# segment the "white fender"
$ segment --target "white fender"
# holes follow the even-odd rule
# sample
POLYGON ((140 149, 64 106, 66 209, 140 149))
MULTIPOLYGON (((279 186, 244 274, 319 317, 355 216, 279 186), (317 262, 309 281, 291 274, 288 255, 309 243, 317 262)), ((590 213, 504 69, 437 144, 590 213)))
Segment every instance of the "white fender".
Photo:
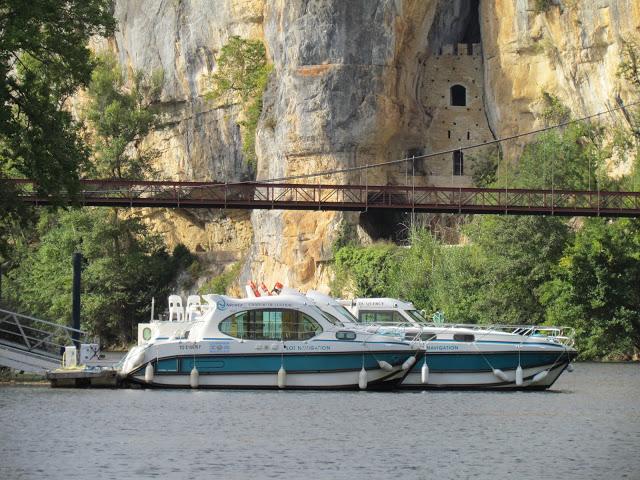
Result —
POLYGON ((380 368, 386 371, 391 371, 393 370, 393 366, 387 362, 383 360, 382 361, 378 361, 378 366, 379 364, 380 368))
POLYGON ((190 376, 190 384, 191 388, 195 388, 194 389, 199 387, 199 373, 197 369, 194 364, 194 366, 191 371, 190 376))
POLYGON ((495 376, 502 380, 506 382, 510 380, 509 379, 506 373, 503 371, 499 369, 493 369, 492 371, 495 376))
POLYGON ((150 361, 146 366, 145 371, 144 378, 146 383, 150 383, 153 381, 154 375, 154 369, 150 361))
POLYGON ((278 387, 282 389, 286 387, 286 371, 283 366, 281 366, 277 374, 277 383, 278 387))
POLYGON ((416 357, 414 356, 410 356, 402 365, 402 370, 409 370, 416 362, 416 357))
POLYGON ((359 373, 359 380, 358 385, 361 390, 365 390, 367 387, 368 381, 367 377, 367 373, 364 367, 363 367, 359 373))
POLYGON ((421 369, 421 380, 422 384, 426 384, 428 383, 429 373, 429 369, 425 359, 425 361, 421 369))
POLYGON ((515 382, 517 386, 521 386, 523 383, 523 370, 521 366, 519 364, 516 370, 515 382))
POLYGON ((543 370, 535 375, 532 379, 532 383, 540 382, 541 381, 545 379, 549 372, 547 371, 549 370, 543 370))

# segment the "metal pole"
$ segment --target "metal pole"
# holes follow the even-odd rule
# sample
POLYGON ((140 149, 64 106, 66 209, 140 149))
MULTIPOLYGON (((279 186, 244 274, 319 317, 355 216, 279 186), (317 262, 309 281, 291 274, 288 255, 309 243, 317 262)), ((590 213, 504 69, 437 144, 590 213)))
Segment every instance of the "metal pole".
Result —
MULTIPOLYGON (((80 297, 81 283, 81 274, 82 254, 76 251, 73 255, 73 276, 72 299, 72 327, 76 330, 80 330, 80 321, 81 301, 80 297)), ((75 330, 72 334, 72 338, 75 345, 79 348, 79 332, 75 330)))
POLYGON ((153 321, 154 319, 155 300, 155 297, 152 297, 151 308, 151 319, 149 320, 153 321))

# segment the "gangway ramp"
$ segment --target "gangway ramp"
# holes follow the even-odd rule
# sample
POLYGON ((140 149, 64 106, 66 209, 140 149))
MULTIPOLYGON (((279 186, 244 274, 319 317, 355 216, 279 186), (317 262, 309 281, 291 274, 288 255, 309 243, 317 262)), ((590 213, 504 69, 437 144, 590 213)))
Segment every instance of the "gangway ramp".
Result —
POLYGON ((62 358, 62 353, 65 346, 73 345, 74 333, 80 342, 86 342, 87 333, 76 329, 11 311, 0 309, 0 365, 22 371, 41 373, 60 367, 62 358))

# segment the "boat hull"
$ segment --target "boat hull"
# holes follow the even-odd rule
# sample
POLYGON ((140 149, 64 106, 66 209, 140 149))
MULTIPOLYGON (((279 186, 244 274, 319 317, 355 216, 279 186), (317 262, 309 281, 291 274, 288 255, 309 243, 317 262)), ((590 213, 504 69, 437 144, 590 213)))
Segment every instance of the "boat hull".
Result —
POLYGON ((479 351, 459 352, 455 353, 429 352, 423 360, 415 365, 399 387, 418 389, 459 389, 542 390, 550 388, 569 364, 577 355, 575 351, 551 347, 547 349, 538 349, 534 351, 501 351, 497 352, 479 351), (422 383, 421 369, 425 360, 429 370, 427 383, 422 383), (516 385, 516 370, 519 364, 522 368, 522 385, 516 385), (536 381, 534 377, 544 371, 548 372, 543 378, 536 381), (500 378, 493 372, 497 368, 505 378, 500 378))
POLYGON ((304 354, 288 355, 276 354, 179 356, 165 357, 152 362, 154 373, 152 381, 145 381, 145 372, 146 364, 139 367, 126 378, 129 383, 152 388, 191 388, 191 380, 190 373, 195 363, 198 373, 198 388, 243 389, 324 389, 355 390, 359 389, 360 372, 364 365, 367 375, 367 390, 388 390, 396 388, 409 373, 410 369, 402 370, 402 363, 414 355, 418 361, 424 356, 424 351, 406 351, 366 353, 363 357, 362 352, 346 352, 330 354, 304 354), (281 367, 286 371, 286 380, 283 386, 279 386, 278 373, 281 367), (392 370, 383 370, 377 363, 382 360, 391 365, 392 370))

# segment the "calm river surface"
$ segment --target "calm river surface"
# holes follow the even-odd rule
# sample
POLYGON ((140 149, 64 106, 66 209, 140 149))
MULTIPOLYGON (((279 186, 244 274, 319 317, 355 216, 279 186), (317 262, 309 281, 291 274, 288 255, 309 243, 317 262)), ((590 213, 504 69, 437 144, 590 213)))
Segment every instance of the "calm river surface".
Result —
POLYGON ((550 392, 413 392, 391 393, 351 392, 160 391, 122 390, 55 390, 48 387, 0 386, 0 479, 120 479, 154 477, 183 479, 218 478, 387 479, 475 478, 640 479, 640 364, 577 364, 574 373, 565 372, 550 392))

